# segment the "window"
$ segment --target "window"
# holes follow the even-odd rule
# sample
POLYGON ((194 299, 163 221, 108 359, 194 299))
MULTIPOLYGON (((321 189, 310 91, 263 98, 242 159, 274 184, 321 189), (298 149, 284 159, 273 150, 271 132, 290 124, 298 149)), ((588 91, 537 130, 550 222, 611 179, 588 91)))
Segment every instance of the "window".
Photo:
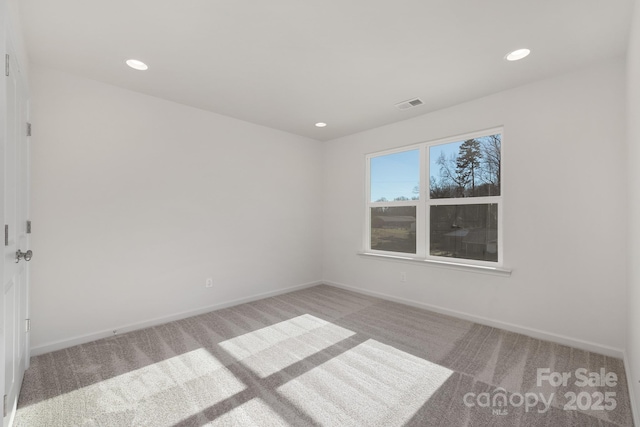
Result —
POLYGON ((420 164, 420 149, 413 149, 370 158, 370 197, 371 205, 368 210, 370 227, 370 249, 382 251, 416 254, 416 236, 417 214, 419 198, 420 164))
POLYGON ((502 129, 494 129, 490 131, 425 143, 402 149, 367 155, 367 193, 365 246, 367 252, 420 259, 461 262, 466 264, 500 266, 502 262, 502 210, 501 171, 502 129))

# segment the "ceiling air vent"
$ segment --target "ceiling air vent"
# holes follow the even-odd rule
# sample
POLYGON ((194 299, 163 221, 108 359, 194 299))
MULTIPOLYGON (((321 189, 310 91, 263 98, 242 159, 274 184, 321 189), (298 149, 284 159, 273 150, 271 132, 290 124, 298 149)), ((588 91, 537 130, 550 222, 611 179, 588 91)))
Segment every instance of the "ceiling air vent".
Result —
POLYGON ((424 104, 424 102, 418 98, 413 99, 401 102, 395 105, 398 109, 403 110, 409 109, 424 104))

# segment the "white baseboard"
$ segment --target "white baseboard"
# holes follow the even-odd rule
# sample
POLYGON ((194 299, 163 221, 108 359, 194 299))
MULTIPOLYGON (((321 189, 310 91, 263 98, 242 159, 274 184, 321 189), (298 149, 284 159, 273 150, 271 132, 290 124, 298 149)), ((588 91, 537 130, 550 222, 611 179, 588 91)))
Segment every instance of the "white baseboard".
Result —
POLYGON ((44 344, 30 349, 31 356, 36 356, 104 338, 113 336, 113 330, 117 330, 119 334, 130 332, 194 316, 208 312, 242 304, 295 291, 325 283, 321 281, 316 281, 268 292, 258 294, 191 310, 181 312, 136 323, 113 327, 108 330, 82 335, 67 339, 44 344))
POLYGON ((429 304, 414 301, 335 282, 325 280, 312 282, 258 294, 212 305, 131 324, 115 326, 106 330, 57 341, 31 348, 31 355, 35 356, 108 337, 113 336, 113 330, 117 330, 119 334, 125 333, 217 310, 314 286, 321 284, 325 284, 363 294, 420 308, 481 324, 506 330, 541 339, 617 358, 624 359, 624 351, 622 350, 531 328, 521 326, 465 313, 429 304))
POLYGON ((624 366, 627 378, 629 396, 633 419, 635 426, 640 426, 640 408, 637 401, 636 396, 634 384, 635 384, 630 365, 628 359, 627 352, 623 350, 623 356, 624 366))
POLYGON ((487 318, 453 310, 429 304, 414 301, 382 293, 372 291, 348 285, 325 280, 323 283, 328 285, 379 298, 412 306, 466 320, 476 323, 501 329, 529 336, 535 338, 565 345, 608 356, 622 359, 624 355, 623 350, 561 335, 487 318))

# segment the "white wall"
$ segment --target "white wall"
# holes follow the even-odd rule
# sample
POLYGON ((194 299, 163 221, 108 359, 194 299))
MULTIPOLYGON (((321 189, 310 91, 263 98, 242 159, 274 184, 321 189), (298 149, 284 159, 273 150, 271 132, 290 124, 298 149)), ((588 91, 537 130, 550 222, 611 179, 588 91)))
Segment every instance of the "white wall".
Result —
POLYGON ((31 68, 33 130, 32 147, 32 248, 32 344, 35 349, 51 349, 52 343, 259 294, 321 280, 321 144, 316 141, 35 66, 31 68), (214 277, 214 289, 204 289, 205 278, 214 277))
POLYGON ((626 258, 625 91, 625 73, 623 60, 619 59, 570 74, 549 79, 412 119, 328 142, 325 147, 324 276, 326 281, 433 306, 477 318, 554 338, 559 335, 573 339, 572 344, 620 355, 625 343, 626 303, 626 258), (488 128, 504 125, 503 157, 504 231, 505 267, 513 269, 511 277, 500 277, 472 272, 454 271, 439 267, 367 258, 355 254, 362 249, 364 209, 365 154, 381 150, 488 128), (400 271, 407 272, 407 283, 399 283, 400 271))
POLYGON ((626 352, 629 381, 632 385, 635 396, 635 423, 640 425, 640 369, 640 226, 640 119, 640 56, 640 2, 636 0, 627 61, 627 91, 628 109, 627 114, 628 144, 629 198, 629 242, 628 260, 629 272, 628 283, 629 287, 628 302, 628 312, 627 343, 626 352))

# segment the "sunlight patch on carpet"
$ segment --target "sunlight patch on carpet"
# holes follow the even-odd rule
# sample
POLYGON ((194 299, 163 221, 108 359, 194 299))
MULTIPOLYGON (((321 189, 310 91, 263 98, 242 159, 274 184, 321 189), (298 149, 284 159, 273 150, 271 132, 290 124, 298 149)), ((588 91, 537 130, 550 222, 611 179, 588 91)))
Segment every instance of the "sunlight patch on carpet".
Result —
POLYGON ((320 425, 332 426, 339 425, 373 425, 396 426, 404 425, 453 373, 453 371, 374 340, 370 339, 363 343, 290 381, 278 388, 279 393, 320 425))
POLYGON ((284 418, 283 418, 266 403, 261 398, 254 398, 239 406, 235 407, 230 411, 223 414, 212 421, 209 421, 207 425, 214 426, 258 426, 262 427, 275 426, 284 426, 289 425, 284 418))
POLYGON ((241 382, 221 363, 205 349, 198 349, 92 384, 21 409, 25 419, 47 420, 51 416, 52 426, 62 414, 84 414, 83 419, 77 419, 73 425, 151 425, 158 427, 168 427, 183 419, 198 413, 202 408, 229 398, 246 389, 246 385, 241 382), (146 419, 137 419, 140 415, 146 419))
POLYGON ((354 332, 311 315, 306 314, 218 343, 222 348, 237 360, 250 369, 257 375, 264 378, 322 350, 332 346, 345 339, 355 335, 354 332))

